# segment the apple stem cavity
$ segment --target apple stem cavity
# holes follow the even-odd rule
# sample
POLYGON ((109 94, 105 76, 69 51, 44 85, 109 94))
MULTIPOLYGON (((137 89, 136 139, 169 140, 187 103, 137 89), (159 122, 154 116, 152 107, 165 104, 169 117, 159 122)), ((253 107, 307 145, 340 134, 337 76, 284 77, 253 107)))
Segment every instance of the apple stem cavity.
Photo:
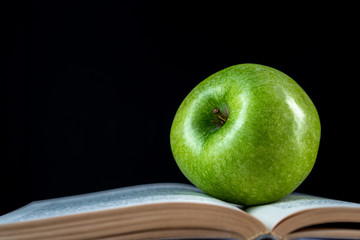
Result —
POLYGON ((219 109, 220 108, 214 108, 213 111, 214 115, 215 113, 217 117, 220 121, 221 126, 224 125, 227 120, 228 116, 222 113, 219 109))

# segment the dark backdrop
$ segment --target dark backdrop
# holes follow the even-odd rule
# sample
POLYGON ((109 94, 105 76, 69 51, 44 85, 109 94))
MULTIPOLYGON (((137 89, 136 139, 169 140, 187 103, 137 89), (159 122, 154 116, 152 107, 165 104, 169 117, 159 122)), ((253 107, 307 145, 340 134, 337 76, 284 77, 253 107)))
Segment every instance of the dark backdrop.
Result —
POLYGON ((34 200, 63 196, 138 184, 160 182, 188 182, 174 163, 169 144, 169 133, 173 117, 180 103, 195 85, 213 73, 231 65, 250 62, 267 65, 285 72, 299 83, 312 99, 318 110, 322 125, 322 137, 317 162, 311 174, 297 191, 353 201, 360 202, 358 191, 358 114, 357 88, 358 74, 357 46, 354 40, 353 28, 347 28, 352 20, 349 14, 338 15, 339 9, 327 16, 321 13, 328 11, 304 5, 285 6, 263 5, 257 1, 253 6, 240 1, 236 6, 231 3, 199 5, 148 1, 68 1, 6 1, 1 3, 1 100, 1 139, 0 214, 4 213, 34 200))

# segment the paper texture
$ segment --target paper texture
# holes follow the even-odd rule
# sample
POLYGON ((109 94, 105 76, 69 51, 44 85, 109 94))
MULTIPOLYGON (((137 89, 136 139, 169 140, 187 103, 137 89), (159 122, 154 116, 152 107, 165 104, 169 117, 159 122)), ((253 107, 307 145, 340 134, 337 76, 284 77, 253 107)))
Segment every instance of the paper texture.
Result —
POLYGON ((262 221, 268 229, 268 230, 272 230, 281 220, 290 215, 299 211, 308 209, 324 207, 356 207, 360 208, 360 204, 347 202, 343 201, 335 200, 319 197, 303 194, 298 193, 294 193, 276 202, 271 204, 252 207, 246 209, 246 213, 247 212, 262 221))
POLYGON ((161 184, 152 184, 142 185, 111 190, 74 196, 47 200, 39 201, 31 203, 19 209, 0 217, 0 224, 19 222, 73 214, 109 209, 130 206, 145 204, 167 202, 193 202, 219 205, 227 207, 236 208, 235 206, 216 199, 206 195, 196 188, 190 185, 173 183, 163 183, 161 184))

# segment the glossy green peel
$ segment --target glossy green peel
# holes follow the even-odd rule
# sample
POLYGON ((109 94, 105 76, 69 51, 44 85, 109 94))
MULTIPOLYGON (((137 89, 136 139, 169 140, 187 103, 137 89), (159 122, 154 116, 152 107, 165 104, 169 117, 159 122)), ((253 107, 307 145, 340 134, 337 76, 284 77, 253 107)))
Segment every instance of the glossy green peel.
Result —
POLYGON ((196 186, 208 194, 223 200, 235 203, 247 205, 263 204, 275 201, 287 195, 296 189, 309 174, 315 162, 320 140, 320 121, 315 106, 301 87, 287 75, 275 69, 257 64, 241 64, 227 68, 216 73, 204 80, 189 93, 178 109, 171 128, 170 139, 173 155, 179 167, 185 176, 196 186))

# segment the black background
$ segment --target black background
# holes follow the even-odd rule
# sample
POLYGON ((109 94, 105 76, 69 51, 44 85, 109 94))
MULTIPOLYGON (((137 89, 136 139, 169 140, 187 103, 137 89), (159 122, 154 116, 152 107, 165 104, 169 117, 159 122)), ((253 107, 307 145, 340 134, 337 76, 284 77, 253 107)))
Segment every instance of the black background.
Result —
POLYGON ((1 4, 1 126, 0 215, 31 201, 145 183, 168 182, 187 182, 173 160, 169 143, 169 133, 173 117, 182 100, 198 83, 213 73, 231 65, 250 62, 267 65, 283 71, 299 83, 312 99, 318 110, 322 125, 322 137, 317 162, 311 174, 297 191, 346 200, 360 202, 358 168, 358 64, 354 20, 348 8, 316 9, 308 5, 264 5, 258 1, 252 5, 242 1, 211 4, 166 3, 150 1, 8 1, 1 4))

